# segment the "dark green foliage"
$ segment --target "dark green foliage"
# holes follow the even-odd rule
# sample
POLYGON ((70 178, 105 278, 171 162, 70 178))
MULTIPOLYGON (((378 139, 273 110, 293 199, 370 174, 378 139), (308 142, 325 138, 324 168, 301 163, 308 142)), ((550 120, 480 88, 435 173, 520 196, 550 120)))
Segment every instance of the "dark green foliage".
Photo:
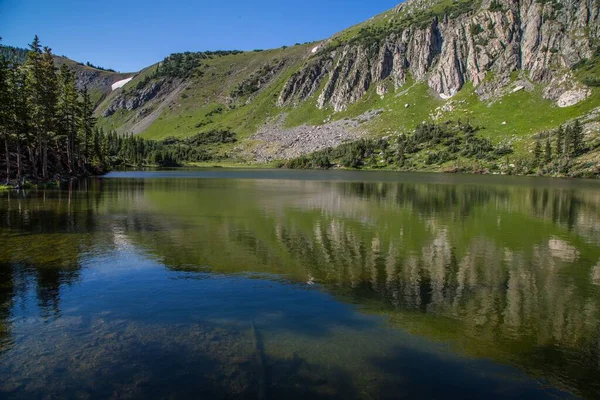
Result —
MULTIPOLYGON (((594 149, 593 143, 585 144, 583 128, 580 121, 576 120, 573 124, 561 126, 554 131, 549 133, 545 145, 545 150, 542 159, 534 165, 539 165, 540 171, 548 173, 554 173, 567 174, 571 172, 575 166, 573 160, 582 155, 594 149), (554 150, 553 152, 551 137, 554 137, 554 150)), ((537 152, 537 144, 534 153, 534 159, 536 158, 537 152)))
POLYGON ((210 117, 218 114, 222 114, 224 110, 223 106, 220 105, 208 113, 207 112, 206 117, 210 117))
POLYGON ((209 57, 204 53, 200 53, 187 52, 183 53, 174 53, 167 57, 160 63, 156 73, 156 77, 170 77, 185 78, 196 68, 201 65, 201 61, 209 57))
POLYGON ((2 134, 4 159, 4 176, 7 181, 14 180, 20 183, 26 178, 47 181, 58 176, 76 176, 104 169, 102 147, 94 130, 93 105, 86 90, 78 92, 75 85, 75 76, 63 63, 59 73, 55 67, 53 54, 48 47, 42 48, 37 35, 31 44, 23 64, 10 63, 0 58, 0 98, 0 108, 2 116, 0 123, 0 130, 2 134))
POLYGON ((585 77, 582 81, 586 86, 593 87, 600 87, 600 78, 598 77, 585 77))
POLYGON ((327 155, 322 153, 311 156, 302 156, 295 159, 290 160, 283 165, 285 168, 296 169, 328 169, 332 166, 327 155))
POLYGON ((213 144, 233 143, 237 141, 235 133, 228 130, 220 130, 218 129, 205 132, 199 133, 195 135, 188 138, 184 139, 185 143, 194 146, 213 144))
POLYGON ((544 159, 544 163, 547 164, 551 162, 552 158, 552 147, 550 139, 548 138, 546 141, 545 146, 544 159))
POLYGON ((470 25, 470 33, 474 36, 475 36, 483 32, 485 32, 484 31, 483 27, 479 24, 474 24, 470 25))
POLYGON ((92 68, 104 71, 113 72, 117 72, 113 69, 100 67, 100 66, 93 65, 92 63, 88 62, 87 61, 85 65, 92 68))
POLYGON ((576 120, 572 126, 571 124, 569 131, 568 131, 571 138, 572 147, 571 148, 571 155, 574 157, 581 155, 583 151, 583 128, 579 120, 576 120))
POLYGON ((0 58, 7 62, 10 67, 23 64, 27 58, 27 54, 28 50, 20 48, 9 46, 0 46, 0 58))
POLYGON ((541 165, 542 163, 542 148, 540 140, 537 140, 535 145, 533 154, 534 160, 534 164, 537 165, 541 165))
POLYGON ((198 162, 218 159, 209 150, 194 143, 191 140, 172 137, 166 138, 161 141, 149 140, 131 135, 125 136, 121 136, 112 131, 105 136, 100 130, 100 134, 107 143, 105 154, 109 161, 110 165, 128 165, 132 166, 153 165, 168 167, 180 166, 183 162, 198 162))
POLYGON ((556 146, 555 144, 556 150, 556 155, 560 157, 564 155, 564 139, 565 139, 563 126, 561 126, 556 130, 555 134, 556 138, 556 146))
POLYGON ((487 139, 477 135, 478 128, 466 123, 458 121, 441 124, 427 123, 419 124, 411 135, 393 135, 384 139, 363 139, 356 141, 342 144, 335 148, 327 149, 289 161, 282 166, 289 168, 327 168, 335 164, 347 168, 378 168, 394 166, 401 168, 409 167, 419 162, 429 165, 440 165, 461 157, 473 160, 484 160, 493 161, 513 152, 512 148, 506 144, 495 146, 487 139))
POLYGON ((492 0, 490 3, 488 10, 494 12, 503 12, 504 10, 504 8, 501 3, 497 0, 492 0))
POLYGON ((427 155, 425 162, 428 165, 438 164, 442 164, 446 162, 451 160, 456 159, 456 155, 450 153, 449 151, 444 150, 442 151, 436 152, 432 152, 427 155))
POLYGON ((199 122, 195 125, 196 128, 200 128, 210 124, 213 122, 211 119, 207 118, 199 122))

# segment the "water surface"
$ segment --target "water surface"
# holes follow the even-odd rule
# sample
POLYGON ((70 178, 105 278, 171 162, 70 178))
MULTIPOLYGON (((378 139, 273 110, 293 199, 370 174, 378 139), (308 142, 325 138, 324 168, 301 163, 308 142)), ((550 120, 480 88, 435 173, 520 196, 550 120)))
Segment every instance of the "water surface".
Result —
POLYGON ((120 172, 74 184, 61 190, 0 193, 0 397, 5 398, 413 398, 600 398, 600 185, 593 181, 428 174, 323 171, 175 170, 142 172, 120 172))

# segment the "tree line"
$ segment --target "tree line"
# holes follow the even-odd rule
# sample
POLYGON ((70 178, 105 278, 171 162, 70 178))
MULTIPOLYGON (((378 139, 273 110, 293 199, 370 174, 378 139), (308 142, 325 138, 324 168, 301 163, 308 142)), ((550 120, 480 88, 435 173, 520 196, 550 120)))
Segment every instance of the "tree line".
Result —
POLYGON ((362 139, 319 151, 280 163, 280 167, 296 169, 327 169, 336 167, 357 168, 411 170, 441 169, 448 172, 471 172, 484 173, 489 172, 522 175, 534 174, 543 175, 564 175, 582 177, 598 176, 600 169, 594 169, 594 161, 585 161, 585 155, 600 146, 600 142, 586 142, 583 127, 579 120, 563 125, 552 131, 539 134, 530 153, 516 155, 510 142, 506 141, 494 144, 490 139, 477 134, 483 128, 459 121, 455 122, 449 121, 442 123, 424 122, 416 126, 413 132, 394 134, 380 139, 362 139))
POLYGON ((23 60, 4 56, 13 53, 11 49, 0 52, 0 179, 8 184, 22 185, 26 181, 41 182, 102 173, 116 166, 134 166, 147 165, 174 166, 191 161, 208 161, 217 157, 206 148, 212 144, 229 143, 236 141, 235 133, 227 130, 215 130, 201 133, 186 139, 169 138, 162 141, 149 140, 129 135, 120 135, 113 131, 106 132, 96 126, 94 107, 87 88, 80 91, 76 89, 76 76, 64 63, 60 68, 55 67, 52 51, 48 46, 42 47, 39 38, 35 36, 23 60))
POLYGON ((509 154, 514 153, 510 144, 502 143, 495 145, 488 139, 477 134, 480 128, 460 121, 455 122, 451 121, 438 124, 431 122, 424 122, 418 125, 412 133, 401 133, 378 139, 362 139, 342 144, 337 147, 325 149, 308 155, 289 160, 280 166, 288 168, 311 168, 326 169, 338 166, 349 168, 390 168, 408 170, 427 168, 429 166, 440 165, 450 161, 494 162, 509 154))
POLYGON ((26 178, 37 181, 49 180, 58 175, 76 176, 93 170, 94 145, 93 140, 96 120, 93 114, 94 106, 86 89, 80 92, 76 89, 74 73, 64 65, 58 70, 55 65, 52 51, 48 46, 42 47, 39 39, 36 35, 22 64, 12 63, 3 57, 0 58, 0 139, 3 145, 3 175, 7 182, 14 180, 21 182, 26 178))

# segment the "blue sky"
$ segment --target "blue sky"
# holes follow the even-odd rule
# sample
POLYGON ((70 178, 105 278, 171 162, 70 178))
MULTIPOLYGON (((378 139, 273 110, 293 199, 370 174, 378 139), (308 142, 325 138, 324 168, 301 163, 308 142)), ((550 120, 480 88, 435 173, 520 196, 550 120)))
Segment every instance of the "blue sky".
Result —
POLYGON ((78 61, 89 61, 97 65, 122 71, 135 71, 158 61, 172 52, 229 49, 251 50, 258 48, 272 48, 322 39, 395 6, 402 0, 198 0, 106 0, 100 1, 78 0, 0 0, 0 34, 3 44, 25 47, 37 33, 43 44, 51 47, 55 54, 67 56, 78 61))

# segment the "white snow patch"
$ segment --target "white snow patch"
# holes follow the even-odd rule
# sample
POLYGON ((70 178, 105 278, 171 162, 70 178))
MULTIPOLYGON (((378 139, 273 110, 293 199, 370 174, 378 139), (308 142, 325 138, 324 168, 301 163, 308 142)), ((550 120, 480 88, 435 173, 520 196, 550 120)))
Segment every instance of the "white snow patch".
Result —
POLYGON ((113 83, 111 87, 113 91, 117 89, 121 88, 133 79, 133 77, 130 77, 113 83))

